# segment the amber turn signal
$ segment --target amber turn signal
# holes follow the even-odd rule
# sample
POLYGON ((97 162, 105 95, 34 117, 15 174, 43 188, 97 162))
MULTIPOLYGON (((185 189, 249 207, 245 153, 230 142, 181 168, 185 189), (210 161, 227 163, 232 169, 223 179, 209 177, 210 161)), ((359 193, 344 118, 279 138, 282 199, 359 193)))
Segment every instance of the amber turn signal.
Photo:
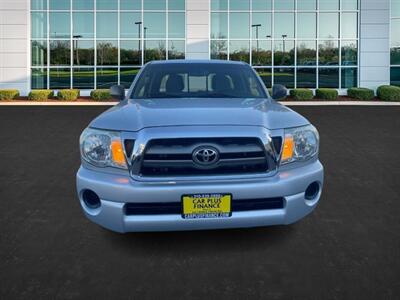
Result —
POLYGON ((294 148, 294 140, 292 135, 286 135, 285 138, 282 153, 281 161, 283 161, 283 162, 291 160, 293 158, 294 148))
POLYGON ((125 157, 122 144, 121 141, 114 140, 113 142, 112 140, 111 146, 112 158, 113 162, 119 165, 124 165, 126 164, 125 157))

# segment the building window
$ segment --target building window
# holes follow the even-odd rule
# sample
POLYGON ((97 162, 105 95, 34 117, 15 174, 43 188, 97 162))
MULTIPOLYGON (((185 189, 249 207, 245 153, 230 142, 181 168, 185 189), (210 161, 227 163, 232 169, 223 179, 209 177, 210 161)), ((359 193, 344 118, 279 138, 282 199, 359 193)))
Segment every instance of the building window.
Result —
POLYGON ((390 62, 391 66, 390 71, 391 84, 394 85, 400 86, 400 0, 391 0, 391 29, 390 38, 391 42, 390 53, 390 62))
POLYGON ((84 89, 107 88, 114 84, 122 84, 128 88, 143 64, 151 60, 184 59, 186 54, 186 15, 185 0, 31 0, 31 89, 47 89, 75 88, 84 89))
POLYGON ((328 87, 344 89, 357 86, 358 82, 359 6, 358 0, 211 0, 210 25, 210 59, 240 60, 250 63, 258 72, 267 87, 277 83, 282 84, 289 88, 311 88, 328 87))

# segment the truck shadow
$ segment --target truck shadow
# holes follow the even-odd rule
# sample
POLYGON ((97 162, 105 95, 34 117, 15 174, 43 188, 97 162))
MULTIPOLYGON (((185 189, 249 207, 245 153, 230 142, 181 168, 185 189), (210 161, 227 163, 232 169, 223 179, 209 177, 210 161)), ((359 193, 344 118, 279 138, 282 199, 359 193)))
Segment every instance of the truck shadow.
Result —
POLYGON ((104 237, 120 249, 124 249, 132 253, 142 252, 147 254, 157 252, 167 252, 184 253, 189 250, 191 254, 202 253, 210 253, 209 251, 216 250, 226 252, 242 251, 245 249, 249 251, 262 248, 264 249, 285 243, 296 231, 296 224, 285 226, 274 226, 254 228, 193 231, 169 232, 134 233, 120 234, 112 232, 107 230, 103 230, 104 237))

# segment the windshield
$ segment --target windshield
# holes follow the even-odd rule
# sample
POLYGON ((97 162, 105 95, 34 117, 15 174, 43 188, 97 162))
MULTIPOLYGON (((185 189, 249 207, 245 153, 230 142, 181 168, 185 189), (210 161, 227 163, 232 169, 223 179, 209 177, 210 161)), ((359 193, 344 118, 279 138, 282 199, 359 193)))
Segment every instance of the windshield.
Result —
POLYGON ((146 66, 136 84, 132 93, 132 98, 137 99, 162 98, 267 98, 266 93, 255 73, 250 66, 242 64, 200 63, 168 63, 164 64, 150 64, 146 66))

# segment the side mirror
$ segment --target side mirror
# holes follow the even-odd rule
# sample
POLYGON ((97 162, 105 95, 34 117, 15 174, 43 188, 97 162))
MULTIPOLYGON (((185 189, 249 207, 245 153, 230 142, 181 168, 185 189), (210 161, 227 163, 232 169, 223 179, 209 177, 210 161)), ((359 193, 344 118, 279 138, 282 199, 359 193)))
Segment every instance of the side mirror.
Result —
POLYGON ((286 87, 282 85, 276 84, 277 85, 273 85, 272 90, 272 98, 275 100, 279 100, 283 99, 287 97, 287 91, 286 87))
POLYGON ((121 85, 115 85, 110 88, 110 94, 113 99, 119 101, 121 101, 125 99, 125 88, 121 85))

